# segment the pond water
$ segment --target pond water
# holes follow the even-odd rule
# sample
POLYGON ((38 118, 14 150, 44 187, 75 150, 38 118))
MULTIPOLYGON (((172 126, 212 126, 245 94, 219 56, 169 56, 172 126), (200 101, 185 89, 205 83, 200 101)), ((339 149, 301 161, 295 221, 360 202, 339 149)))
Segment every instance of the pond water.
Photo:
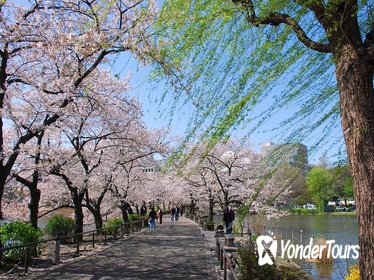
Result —
MULTIPOLYGON (((306 246, 312 237, 316 240, 320 238, 327 240, 335 240, 337 245, 358 245, 358 237, 357 220, 355 215, 313 215, 309 216, 303 215, 292 215, 283 217, 278 220, 274 219, 259 221, 260 217, 250 216, 245 220, 253 227, 259 227, 265 223, 265 232, 274 232, 275 236, 284 240, 290 240, 293 238, 295 244, 299 244, 301 238, 306 246)), ((312 263, 297 259, 292 261, 294 261, 315 279, 320 280, 342 280, 347 274, 347 267, 358 261, 351 259, 346 260, 342 259, 335 260, 331 263, 312 263)))

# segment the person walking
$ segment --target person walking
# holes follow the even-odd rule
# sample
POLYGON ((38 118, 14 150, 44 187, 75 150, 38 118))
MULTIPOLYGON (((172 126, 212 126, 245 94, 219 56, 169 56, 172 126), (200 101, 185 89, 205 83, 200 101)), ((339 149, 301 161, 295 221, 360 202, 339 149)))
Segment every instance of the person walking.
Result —
POLYGON ((176 212, 176 208, 173 206, 170 212, 171 216, 171 221, 173 222, 175 219, 176 212))
POLYGON ((226 234, 232 234, 233 221, 235 220, 235 214, 231 207, 231 205, 224 210, 223 219, 226 229, 226 234))
POLYGON ((179 220, 180 210, 181 208, 177 205, 175 213, 175 221, 178 221, 179 220))
POLYGON ((145 203, 143 203, 143 205, 141 207, 140 214, 141 216, 145 216, 147 212, 147 209, 145 203))
POLYGON ((160 224, 162 224, 163 210, 162 212, 161 206, 158 211, 159 223, 160 224))
POLYGON ((155 230, 156 216, 156 212, 152 206, 151 212, 150 210, 149 215, 149 226, 151 231, 154 231, 155 230))

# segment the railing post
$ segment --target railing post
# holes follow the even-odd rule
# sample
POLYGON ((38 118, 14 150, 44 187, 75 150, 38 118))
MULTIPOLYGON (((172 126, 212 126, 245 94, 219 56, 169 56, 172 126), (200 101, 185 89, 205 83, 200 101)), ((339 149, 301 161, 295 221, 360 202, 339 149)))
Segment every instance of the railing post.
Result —
POLYGON ((60 246, 61 242, 60 239, 56 239, 55 242, 54 260, 54 263, 58 264, 60 261, 60 246))
POLYGON ((219 261, 220 259, 220 244, 217 236, 216 238, 216 247, 217 257, 219 261))
POLYGON ((25 261, 24 268, 24 272, 26 273, 28 272, 29 260, 29 250, 28 246, 25 246, 24 251, 25 249, 25 258, 24 263, 25 261))
POLYGON ((221 248, 220 251, 220 267, 222 271, 223 268, 224 254, 223 248, 221 248))
POLYGON ((92 247, 95 248, 95 230, 92 234, 92 247))
POLYGON ((227 261, 226 254, 225 252, 223 257, 224 261, 224 280, 227 280, 227 261))
POLYGON ((77 241, 76 249, 76 253, 79 254, 79 250, 80 242, 79 234, 78 234, 76 239, 77 241))
POLYGON ((104 245, 106 245, 107 241, 107 231, 105 227, 104 229, 104 245))

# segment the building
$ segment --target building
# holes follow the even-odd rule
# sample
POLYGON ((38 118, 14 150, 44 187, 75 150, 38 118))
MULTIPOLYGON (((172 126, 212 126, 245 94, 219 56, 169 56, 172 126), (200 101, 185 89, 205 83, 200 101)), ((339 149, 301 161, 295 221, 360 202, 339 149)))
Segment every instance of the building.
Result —
POLYGON ((279 163, 281 162, 290 164, 291 166, 300 167, 304 169, 308 169, 308 150, 306 146, 299 142, 282 144, 277 145, 269 141, 261 144, 261 152, 265 157, 269 161, 273 164, 279 163))
POLYGON ((149 173, 147 172, 157 173, 161 171, 161 168, 158 166, 147 166, 142 168, 143 173, 149 173))

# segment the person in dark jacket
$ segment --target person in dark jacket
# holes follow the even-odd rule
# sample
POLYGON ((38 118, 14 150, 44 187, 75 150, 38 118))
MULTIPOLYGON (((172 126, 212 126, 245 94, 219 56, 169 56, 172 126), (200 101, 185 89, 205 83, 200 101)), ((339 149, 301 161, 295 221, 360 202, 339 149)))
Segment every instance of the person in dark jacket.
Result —
POLYGON ((179 220, 180 210, 181 208, 177 205, 175 212, 175 221, 178 221, 179 220))
POLYGON ((232 234, 233 221, 235 220, 235 214, 231 207, 231 205, 224 210, 223 219, 226 229, 226 234, 232 234))
POLYGON ((176 208, 173 206, 170 212, 171 216, 171 221, 173 222, 175 220, 176 208))
POLYGON ((159 208, 158 212, 159 224, 163 224, 162 223, 163 212, 161 208, 159 208))
POLYGON ((153 207, 149 213, 149 225, 151 232, 153 229, 153 231, 155 230, 156 216, 156 212, 153 207))

